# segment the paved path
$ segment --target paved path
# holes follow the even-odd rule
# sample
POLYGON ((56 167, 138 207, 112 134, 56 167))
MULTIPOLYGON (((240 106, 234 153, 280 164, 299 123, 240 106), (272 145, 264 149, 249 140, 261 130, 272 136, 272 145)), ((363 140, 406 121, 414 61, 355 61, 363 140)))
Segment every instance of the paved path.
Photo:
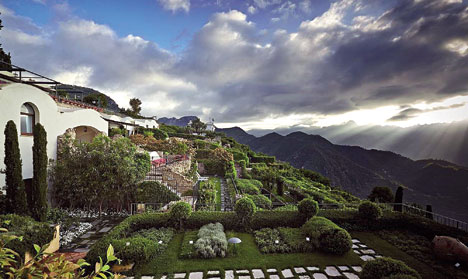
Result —
POLYGON ((226 179, 222 178, 221 181, 221 211, 232 211, 233 209, 232 201, 231 200, 228 187, 227 184, 226 179))

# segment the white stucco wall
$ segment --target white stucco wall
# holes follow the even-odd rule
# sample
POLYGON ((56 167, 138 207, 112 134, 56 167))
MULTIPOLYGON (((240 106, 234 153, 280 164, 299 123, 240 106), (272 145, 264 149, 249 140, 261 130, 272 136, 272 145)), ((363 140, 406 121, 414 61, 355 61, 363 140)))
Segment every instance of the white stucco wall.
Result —
MULTIPOLYGON (((32 178, 33 169, 32 166, 32 154, 33 136, 20 136, 20 110, 23 103, 30 103, 36 108, 36 123, 41 123, 46 130, 48 139, 47 150, 49 158, 56 159, 57 143, 57 136, 61 135, 69 128, 74 128, 80 126, 90 126, 106 134, 108 131, 108 123, 101 116, 98 112, 90 109, 84 109, 67 112, 59 112, 56 102, 45 92, 32 86, 18 83, 14 83, 3 87, 0 92, 0 169, 4 169, 4 130, 7 122, 12 119, 15 123, 18 131, 19 143, 23 166, 23 179, 32 178)), ((5 186, 5 176, 0 173, 0 187, 5 186)))

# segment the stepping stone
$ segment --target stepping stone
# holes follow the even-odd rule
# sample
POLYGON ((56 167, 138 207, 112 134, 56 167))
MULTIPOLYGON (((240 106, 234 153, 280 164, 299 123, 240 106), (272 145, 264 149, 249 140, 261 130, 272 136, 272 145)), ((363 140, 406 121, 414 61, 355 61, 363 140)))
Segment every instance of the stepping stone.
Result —
POLYGON ((317 267, 307 267, 307 270, 312 271, 318 271, 321 270, 317 267))
POLYGON ((345 266, 338 266, 338 269, 341 271, 348 271, 349 269, 349 267, 345 266))
POLYGON ((379 255, 375 255, 374 257, 377 258, 381 258, 383 256, 379 255))
POLYGON ((301 274, 306 273, 306 270, 304 268, 300 267, 295 267, 294 270, 297 274, 301 274))
POLYGON ((363 261, 370 261, 376 259, 373 257, 368 255, 364 255, 360 257, 363 261))
POLYGON ((282 274, 284 278, 290 278, 294 277, 294 276, 291 270, 289 269, 284 269, 283 271, 282 269, 282 274))
POLYGON ((105 233, 111 230, 113 228, 111 227, 105 227, 100 230, 98 231, 101 233, 105 233))
POLYGON ((352 239, 352 243, 359 243, 361 242, 357 239, 352 239))
POLYGON ((88 232, 87 233, 81 236, 80 238, 84 238, 83 239, 91 237, 93 234, 94 233, 88 232))
POLYGON ((245 275, 243 276, 239 276, 238 279, 251 279, 251 276, 245 275))
POLYGON ((272 279, 279 279, 281 278, 277 275, 269 275, 269 278, 272 279))
POLYGON ((210 275, 219 275, 219 271, 208 271, 207 274, 210 275))
POLYGON ((325 271, 325 272, 328 276, 335 277, 341 276, 340 272, 338 271, 336 267, 332 266, 327 266, 324 271, 325 271))
POLYGON ((353 252, 359 255, 362 254, 358 251, 360 250, 353 250, 353 252))
POLYGON ((368 250, 361 250, 361 253, 365 254, 369 254, 372 255, 376 253, 375 251, 371 249, 366 249, 368 250))
POLYGON ((310 279, 310 276, 306 275, 301 275, 300 274, 299 279, 310 279))
POLYGON ((175 279, 178 279, 185 278, 186 274, 187 273, 175 273, 174 276, 175 279))
POLYGON ((168 276, 164 275, 160 278, 162 279, 166 279, 167 277, 168 276))
POLYGON ((362 267, 360 266, 352 266, 351 268, 356 272, 362 272, 362 267))
POLYGON ((267 273, 277 273, 277 270, 275 269, 267 269, 267 273))
POLYGON ((91 240, 85 240, 81 242, 80 245, 86 244, 91 240))
POLYGON ((247 270, 238 270, 237 269, 236 274, 249 274, 249 271, 247 270))
POLYGON ((226 270, 225 273, 225 279, 234 279, 234 271, 232 270, 226 270))
POLYGON ((345 272, 342 274, 348 279, 359 279, 359 277, 353 273, 345 272))
POLYGON ((189 274, 189 279, 203 279, 203 272, 193 272, 189 274))
POLYGON ((262 270, 260 269, 252 269, 252 273, 254 278, 256 279, 265 278, 265 276, 262 270))
POLYGON ((76 249, 72 252, 82 253, 84 253, 87 252, 85 253, 89 252, 90 249, 86 248, 79 248, 77 249, 76 249))
POLYGON ((325 274, 321 273, 314 273, 313 276, 314 279, 328 279, 328 278, 325 274))
POLYGON ((151 276, 142 276, 141 279, 152 279, 155 277, 151 276))
POLYGON ((125 279, 134 279, 134 277, 125 277, 125 279))
POLYGON ((222 279, 219 277, 212 277, 209 279, 222 279))
POLYGON ((352 249, 357 249, 360 247, 355 244, 353 244, 352 247, 352 249))
POLYGON ((367 246, 363 244, 359 244, 357 245, 363 248, 367 248, 367 246))

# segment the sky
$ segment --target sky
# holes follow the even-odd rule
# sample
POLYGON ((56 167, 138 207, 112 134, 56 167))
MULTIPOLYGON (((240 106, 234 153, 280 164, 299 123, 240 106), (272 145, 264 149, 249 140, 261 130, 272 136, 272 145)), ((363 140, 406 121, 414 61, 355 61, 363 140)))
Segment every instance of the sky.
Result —
POLYGON ((206 122, 213 117, 218 127, 240 126, 245 129, 270 129, 320 127, 338 125, 352 121, 358 125, 393 125, 404 127, 434 123, 447 123, 468 119, 468 0, 298 0, 243 0, 144 0, 134 1, 112 0, 68 0, 0 0, 0 18, 4 27, 0 32, 0 42, 4 50, 11 53, 12 63, 65 83, 91 87, 109 95, 122 107, 128 107, 129 98, 137 97, 142 100, 142 113, 147 116, 170 117, 196 115, 206 122))

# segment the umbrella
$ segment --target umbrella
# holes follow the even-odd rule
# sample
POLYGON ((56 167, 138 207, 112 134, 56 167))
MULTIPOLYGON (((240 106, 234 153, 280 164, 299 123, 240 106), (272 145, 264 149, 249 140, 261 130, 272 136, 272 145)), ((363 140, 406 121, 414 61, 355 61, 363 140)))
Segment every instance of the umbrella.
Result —
POLYGON ((237 249, 236 244, 243 242, 238 238, 234 237, 232 239, 231 237, 228 241, 228 243, 232 243, 234 246, 234 253, 237 254, 237 249))

